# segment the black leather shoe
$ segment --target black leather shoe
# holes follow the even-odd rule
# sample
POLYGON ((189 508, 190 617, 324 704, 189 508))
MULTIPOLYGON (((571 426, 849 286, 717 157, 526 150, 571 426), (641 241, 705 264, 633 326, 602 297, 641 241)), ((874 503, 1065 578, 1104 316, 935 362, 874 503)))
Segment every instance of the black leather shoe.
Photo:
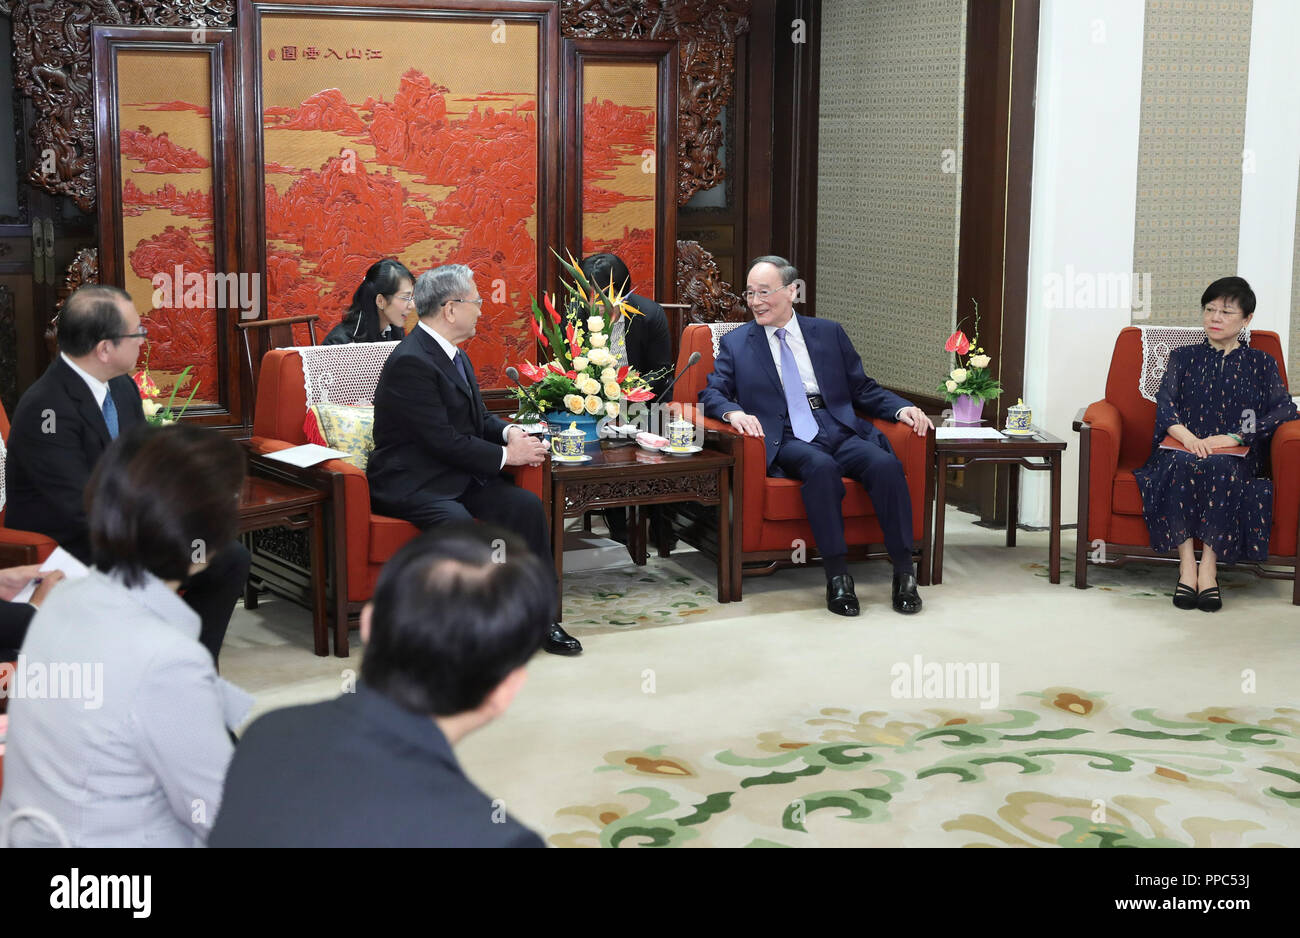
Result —
POLYGON ((922 600, 919 595, 917 579, 912 573, 900 574, 896 573, 893 578, 892 591, 892 603, 895 611, 905 614, 914 614, 922 608, 922 600))
POLYGON ((1176 586, 1175 592, 1173 596, 1173 605, 1180 609, 1188 610, 1197 608, 1198 604, 1199 594, 1197 590, 1179 581, 1176 586))
POLYGON ((828 610, 838 615, 853 617, 859 615, 859 606, 851 576, 846 574, 832 577, 827 584, 827 606, 828 610))
POLYGON ((551 654, 571 656, 580 654, 583 650, 579 641, 566 633, 559 623, 553 623, 550 628, 543 644, 543 650, 551 654))
POLYGON ((1202 611, 1211 612, 1218 612, 1222 607, 1220 587, 1216 586, 1205 590, 1200 591, 1197 597, 1197 608, 1202 611))

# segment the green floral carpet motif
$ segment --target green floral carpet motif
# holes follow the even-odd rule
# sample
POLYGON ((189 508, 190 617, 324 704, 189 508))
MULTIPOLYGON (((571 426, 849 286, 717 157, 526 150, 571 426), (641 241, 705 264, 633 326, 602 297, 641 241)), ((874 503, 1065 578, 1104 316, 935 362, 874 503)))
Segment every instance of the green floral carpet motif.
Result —
POLYGON ((968 846, 1155 847, 1300 845, 1300 710, 1209 707, 1177 716, 1147 708, 1119 709, 1102 693, 1055 687, 1019 695, 1022 706, 1006 710, 866 712, 829 708, 786 729, 769 730, 719 751, 680 752, 667 745, 605 753, 598 799, 557 810, 553 846, 968 846))
MULTIPOLYGON (((1177 570, 1175 565, 1148 563, 1131 562, 1118 566, 1109 567, 1092 564, 1088 571, 1088 587, 1133 598, 1153 599, 1169 602, 1174 593, 1177 570)), ((1250 570, 1221 570, 1217 577, 1226 603, 1233 592, 1247 589, 1252 582, 1269 582, 1256 577, 1250 570)), ((1074 556, 1063 552, 1061 562, 1061 584, 1073 587, 1075 571, 1074 556)), ((1032 561, 1019 564, 1021 569, 1045 580, 1050 579, 1050 568, 1047 562, 1032 561)))
POLYGON ((677 564, 652 558, 645 567, 627 566, 564 575, 564 628, 581 634, 584 629, 629 629, 650 626, 680 624, 700 615, 717 611, 716 587, 686 572, 677 564))

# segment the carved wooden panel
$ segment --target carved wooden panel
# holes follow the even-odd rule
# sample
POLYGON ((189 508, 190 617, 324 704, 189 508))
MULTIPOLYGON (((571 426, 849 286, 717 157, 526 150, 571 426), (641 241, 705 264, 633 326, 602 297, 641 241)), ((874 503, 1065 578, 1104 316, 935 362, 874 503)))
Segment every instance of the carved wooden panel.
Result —
POLYGON ((735 48, 736 38, 749 30, 750 0, 561 0, 561 34, 568 39, 670 39, 679 41, 678 125, 678 205, 685 204, 696 192, 713 186, 725 179, 725 171, 717 155, 724 136, 720 115, 734 94, 735 48))
POLYGON ((14 76, 17 87, 33 101, 36 117, 32 132, 33 163, 26 180, 50 193, 69 195, 84 212, 93 211, 95 203, 95 153, 93 131, 94 104, 91 77, 91 25, 135 25, 182 26, 194 29, 232 25, 235 0, 115 0, 12 0, 14 47, 14 76))
POLYGON ((566 518, 580 514, 592 503, 611 504, 646 504, 658 501, 678 500, 684 497, 715 504, 720 498, 718 474, 715 469, 663 478, 622 480, 614 482, 566 482, 564 492, 566 518))
POLYGON ((677 245, 677 289, 679 301, 691 306, 690 321, 697 323, 746 321, 750 316, 743 300, 732 291, 730 284, 723 280, 718 266, 712 255, 696 241, 678 240, 677 245))

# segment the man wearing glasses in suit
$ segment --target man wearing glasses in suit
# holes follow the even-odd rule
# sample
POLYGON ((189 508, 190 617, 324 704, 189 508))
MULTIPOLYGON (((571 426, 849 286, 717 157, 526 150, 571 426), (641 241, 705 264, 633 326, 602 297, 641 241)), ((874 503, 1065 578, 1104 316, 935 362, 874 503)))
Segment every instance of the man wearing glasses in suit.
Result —
MULTIPOLYGON (((89 529, 84 500, 85 487, 102 453, 119 434, 145 422, 140 395, 131 375, 147 335, 129 294, 118 287, 87 284, 68 296, 56 327, 60 352, 41 377, 22 395, 13 416, 6 472, 6 527, 46 534, 84 563, 90 563, 89 529)), ((209 565, 184 586, 184 600, 201 617, 200 641, 216 661, 235 605, 246 584, 250 561, 248 551, 237 541, 209 558, 209 565)))

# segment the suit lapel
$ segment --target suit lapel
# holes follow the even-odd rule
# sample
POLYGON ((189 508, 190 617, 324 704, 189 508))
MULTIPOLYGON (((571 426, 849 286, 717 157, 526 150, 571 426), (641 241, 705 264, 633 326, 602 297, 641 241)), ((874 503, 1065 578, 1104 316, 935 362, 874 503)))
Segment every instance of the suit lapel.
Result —
POLYGON ((420 334, 421 346, 440 370, 473 402, 474 395, 471 389, 466 383, 458 368, 448 356, 439 342, 421 327, 417 325, 417 330, 420 334))
MULTIPOLYGON (((76 404, 79 412, 86 424, 98 437, 101 452, 111 441, 103 411, 97 406, 89 388, 86 383, 60 356, 55 360, 54 367, 60 369, 58 373, 65 392, 76 404)), ((109 393, 113 393, 110 385, 109 393)))
POLYGON ((773 384, 778 394, 784 397, 784 387, 781 382, 773 360, 770 346, 768 342, 766 330, 756 322, 751 321, 748 340, 752 349, 752 353, 757 359, 761 368, 767 375, 773 384))
POLYGON ((825 381, 832 372, 829 356, 830 352, 825 343, 820 340, 820 324, 808 317, 798 316, 798 322, 819 389, 825 390, 825 381))

